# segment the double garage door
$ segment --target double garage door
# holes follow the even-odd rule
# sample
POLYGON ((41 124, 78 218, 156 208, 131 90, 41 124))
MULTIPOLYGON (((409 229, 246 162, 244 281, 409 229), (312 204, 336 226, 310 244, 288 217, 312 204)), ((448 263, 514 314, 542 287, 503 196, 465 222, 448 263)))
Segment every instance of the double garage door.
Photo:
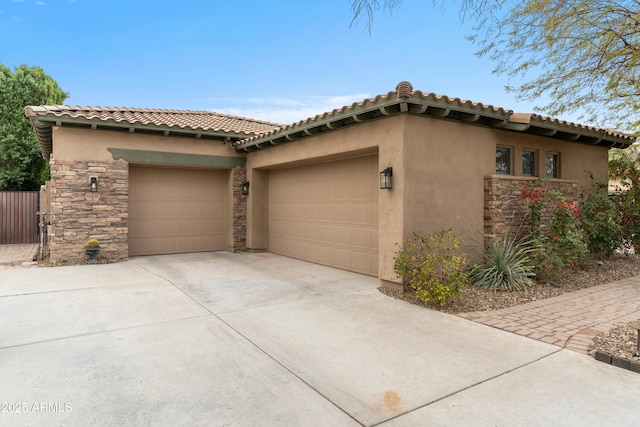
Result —
POLYGON ((148 167, 131 165, 129 172, 129 256, 223 250, 225 246, 225 228, 226 194, 228 171, 215 170, 148 167))
POLYGON ((368 156, 349 159, 269 171, 268 228, 268 251, 366 274, 377 275, 378 259, 378 156, 368 156))

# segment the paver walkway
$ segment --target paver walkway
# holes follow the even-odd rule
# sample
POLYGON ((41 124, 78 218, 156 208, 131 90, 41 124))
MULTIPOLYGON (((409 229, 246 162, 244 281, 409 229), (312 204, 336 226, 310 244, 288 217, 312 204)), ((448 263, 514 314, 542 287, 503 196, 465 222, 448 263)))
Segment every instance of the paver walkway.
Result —
POLYGON ((504 309, 492 311, 461 313, 457 316, 476 322, 583 353, 588 354, 588 348, 594 336, 615 326, 640 319, 640 275, 622 280, 588 288, 554 297, 504 309))

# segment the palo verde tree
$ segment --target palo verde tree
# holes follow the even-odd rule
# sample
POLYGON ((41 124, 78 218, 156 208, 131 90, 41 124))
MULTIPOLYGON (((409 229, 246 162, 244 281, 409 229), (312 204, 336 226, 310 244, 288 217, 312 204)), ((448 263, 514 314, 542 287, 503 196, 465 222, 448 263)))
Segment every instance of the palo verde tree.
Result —
MULTIPOLYGON (((459 0, 461 19, 470 19, 475 26, 468 38, 479 47, 478 54, 492 59, 496 65, 493 72, 509 77, 508 81, 519 81, 517 86, 506 85, 507 89, 523 100, 542 102, 537 111, 553 116, 575 113, 579 118, 601 126, 637 131, 640 127, 640 0, 459 0)), ((392 12, 401 6, 401 0, 351 0, 354 16, 352 24, 365 17, 369 31, 377 9, 392 12)), ((444 4, 444 0, 433 0, 434 5, 444 4)))
POLYGON ((14 68, 14 73, 7 67, 0 63, 0 190, 11 190, 20 191, 37 190, 42 183, 47 179, 48 171, 48 163, 41 155, 38 143, 31 125, 24 113, 24 107, 28 105, 52 105, 61 104, 68 96, 51 77, 46 74, 42 68, 23 65, 14 68))

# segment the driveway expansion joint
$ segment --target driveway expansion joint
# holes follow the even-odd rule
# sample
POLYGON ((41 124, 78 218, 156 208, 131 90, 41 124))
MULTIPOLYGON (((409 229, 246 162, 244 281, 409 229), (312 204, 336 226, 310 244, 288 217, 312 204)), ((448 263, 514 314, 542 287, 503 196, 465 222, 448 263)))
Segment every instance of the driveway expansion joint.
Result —
POLYGON ((433 400, 417 407, 371 425, 370 427, 374 427, 379 426, 394 419, 404 416, 408 414, 427 407, 463 392, 494 380, 503 376, 514 372, 552 356, 564 350, 563 348, 560 348, 538 358, 508 370, 492 376, 472 384, 433 400))
POLYGON ((237 334, 260 352, 300 381, 336 408, 361 426, 366 426, 360 420, 356 419, 353 415, 346 411, 335 402, 295 372, 293 370, 263 348, 217 314, 212 311, 207 307, 196 299, 175 283, 169 279, 149 269, 134 262, 138 267, 148 272, 165 281, 173 286, 188 298, 208 312, 214 317, 237 334))

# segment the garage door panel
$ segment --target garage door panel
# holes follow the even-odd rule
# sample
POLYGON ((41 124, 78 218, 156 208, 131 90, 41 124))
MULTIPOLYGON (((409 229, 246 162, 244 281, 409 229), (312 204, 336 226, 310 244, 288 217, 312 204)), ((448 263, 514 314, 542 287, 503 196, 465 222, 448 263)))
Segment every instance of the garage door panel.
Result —
POLYGON ((154 207, 154 211, 147 216, 151 217, 177 217, 180 212, 180 205, 175 202, 176 198, 172 200, 162 200, 152 203, 154 207))
MULTIPOLYGON (((344 201, 349 201, 353 200, 354 195, 352 182, 347 181, 343 183, 345 185, 337 186, 334 193, 335 200, 344 201)), ((350 177, 342 178, 349 181, 350 177)))
POLYGON ((317 218, 321 221, 331 221, 335 220, 335 207, 334 205, 324 204, 320 204, 319 207, 319 218, 317 218))
POLYGON ((353 222, 357 224, 365 225, 369 225, 373 224, 373 219, 371 213, 371 209, 370 204, 366 203, 353 203, 352 207, 353 211, 353 222))
POLYGON ((353 207, 351 203, 337 202, 335 205, 335 221, 338 223, 351 223, 353 219, 352 212, 352 207, 353 207))
POLYGON ((367 274, 377 275, 377 200, 378 164, 377 155, 273 171, 269 172, 269 251, 367 274))
POLYGON ((130 169, 129 222, 129 255, 141 255, 219 250, 224 249, 225 215, 226 204, 225 193, 228 172, 216 170, 145 167, 132 165, 130 169))
POLYGON ((364 249, 371 247, 373 242, 371 237, 372 233, 369 227, 353 227, 351 230, 351 240, 350 244, 355 248, 359 247, 364 249))

